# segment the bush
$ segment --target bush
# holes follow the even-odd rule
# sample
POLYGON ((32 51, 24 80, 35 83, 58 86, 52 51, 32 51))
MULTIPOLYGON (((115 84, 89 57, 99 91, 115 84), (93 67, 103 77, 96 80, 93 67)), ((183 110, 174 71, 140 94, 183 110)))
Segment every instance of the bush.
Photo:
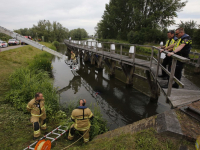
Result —
POLYGON ((52 69, 51 62, 49 59, 50 56, 51 58, 51 54, 44 52, 46 53, 39 54, 41 55, 36 55, 33 61, 31 62, 30 62, 29 66, 30 70, 36 70, 34 71, 41 70, 46 71, 50 73, 50 74, 52 73, 52 69))
POLYGON ((132 31, 131 30, 128 34, 127 38, 128 36, 128 39, 129 43, 134 44, 134 32, 132 31))
MULTIPOLYGON (((91 140, 96 136, 100 134, 104 133, 108 131, 107 124, 107 123, 102 117, 99 106, 95 105, 90 104, 89 108, 93 108, 91 110, 94 116, 93 120, 91 121, 90 136, 90 140, 91 140)), ((79 101, 75 102, 69 101, 71 102, 69 102, 64 106, 66 107, 63 107, 64 105, 61 106, 61 109, 66 113, 68 117, 67 116, 67 120, 63 125, 67 126, 68 128, 69 129, 74 122, 71 121, 71 114, 74 109, 79 106, 79 101)))
POLYGON ((59 47, 60 43, 57 41, 55 41, 51 44, 57 48, 59 47))
POLYGON ((56 89, 54 87, 53 89, 53 84, 51 83, 50 78, 48 72, 35 69, 31 69, 27 67, 28 68, 22 68, 18 69, 10 76, 9 81, 10 86, 11 90, 6 94, 6 100, 12 103, 14 107, 25 112, 27 112, 26 107, 29 101, 34 98, 35 93, 38 92, 42 92, 44 96, 45 100, 45 105, 47 116, 48 119, 52 119, 52 116, 56 114, 56 113, 59 109, 58 97, 56 93, 56 89))

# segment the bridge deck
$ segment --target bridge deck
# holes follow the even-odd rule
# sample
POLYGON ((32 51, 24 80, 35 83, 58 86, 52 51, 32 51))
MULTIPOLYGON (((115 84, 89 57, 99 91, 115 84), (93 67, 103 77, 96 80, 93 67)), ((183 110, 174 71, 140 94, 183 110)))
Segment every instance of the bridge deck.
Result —
MULTIPOLYGON (((171 103, 173 107, 176 107, 194 102, 200 100, 200 88, 199 88, 190 81, 183 75, 181 81, 184 85, 184 88, 176 89, 173 88, 171 94, 170 98, 169 96, 168 98, 171 103)), ((111 54, 110 52, 106 51, 97 51, 96 49, 84 48, 77 45, 75 46, 73 45, 69 45, 78 48, 104 56, 104 57, 112 59, 112 60, 121 61, 126 64, 133 65, 133 59, 132 59, 127 56, 118 54, 111 54)), ((143 68, 144 69, 149 69, 150 67, 150 61, 135 58, 135 65, 143 68)), ((160 87, 164 84, 167 84, 167 80, 162 80, 159 78, 158 77, 157 81, 160 87)), ((156 74, 157 63, 152 63, 152 65, 151 69, 154 75, 156 74)), ((165 89, 161 88, 165 94, 167 93, 167 89, 165 89)), ((161 69, 159 71, 161 74, 161 69)))

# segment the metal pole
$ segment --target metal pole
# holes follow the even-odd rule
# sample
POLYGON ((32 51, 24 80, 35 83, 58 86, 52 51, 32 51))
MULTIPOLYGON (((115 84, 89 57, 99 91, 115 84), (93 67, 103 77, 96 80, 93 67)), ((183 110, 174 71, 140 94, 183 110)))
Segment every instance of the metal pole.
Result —
POLYGON ((171 95, 172 85, 173 80, 175 72, 177 60, 173 58, 172 61, 171 71, 170 76, 168 87, 167 96, 169 97, 171 95))

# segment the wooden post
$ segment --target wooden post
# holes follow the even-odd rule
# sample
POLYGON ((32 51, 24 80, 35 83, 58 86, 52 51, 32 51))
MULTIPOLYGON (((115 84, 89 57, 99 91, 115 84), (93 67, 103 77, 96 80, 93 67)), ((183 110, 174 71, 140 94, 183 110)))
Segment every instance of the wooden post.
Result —
POLYGON ((160 92, 158 87, 157 82, 156 80, 152 81, 151 77, 150 72, 149 70, 146 70, 146 74, 147 80, 148 81, 151 92, 151 98, 150 96, 151 100, 156 101, 158 100, 158 97, 160 92))
POLYGON ((200 54, 198 54, 199 57, 197 62, 197 66, 200 67, 200 54))
POLYGON ((84 54, 84 62, 90 61, 89 60, 89 52, 85 51, 84 54))
POLYGON ((158 52, 158 57, 157 55, 158 59, 157 57, 158 60, 157 65, 157 69, 155 77, 155 80, 157 80, 158 75, 159 71, 160 61, 161 60, 160 56, 161 54, 159 50, 158 52))
POLYGON ((109 61, 108 57, 107 59, 106 57, 104 61, 107 66, 108 66, 110 74, 110 77, 114 77, 115 75, 115 73, 116 61, 112 60, 109 61))
POLYGON ((104 44, 102 42, 102 47, 103 55, 104 57, 104 44))
POLYGON ((113 77, 115 76, 115 71, 116 61, 112 60, 111 61, 111 65, 110 72, 110 76, 113 77))
POLYGON ((135 70, 135 66, 128 65, 126 64, 122 64, 121 62, 121 66, 124 73, 126 77, 126 82, 127 86, 132 86, 133 84, 133 79, 135 70))
POLYGON ((97 63, 98 69, 103 69, 102 66, 102 58, 104 57, 101 56, 97 56, 99 57, 97 63))
POLYGON ((177 60, 173 58, 172 61, 171 71, 169 81, 167 95, 169 97, 171 95, 172 85, 175 72, 177 60))
POLYGON ((122 59, 122 45, 120 45, 120 62, 122 59))
POLYGON ((95 65, 95 57, 94 59, 95 55, 94 57, 95 54, 91 53, 91 58, 90 56, 91 64, 91 65, 95 65))
POLYGON ((98 48, 97 43, 97 41, 95 45, 96 51, 97 53, 97 46, 98 48))
POLYGON ((152 46, 152 49, 150 61, 150 70, 152 66, 153 57, 154 49, 152 46))
POLYGON ((134 46, 135 48, 133 55, 133 65, 134 67, 135 60, 136 48, 136 46, 134 46))

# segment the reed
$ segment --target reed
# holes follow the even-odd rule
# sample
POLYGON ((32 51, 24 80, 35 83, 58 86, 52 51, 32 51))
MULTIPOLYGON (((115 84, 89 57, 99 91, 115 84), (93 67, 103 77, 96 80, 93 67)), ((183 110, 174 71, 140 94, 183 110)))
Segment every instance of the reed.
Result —
MULTIPOLYGON (((108 131, 107 124, 107 123, 103 118, 101 113, 100 110, 99 106, 91 103, 89 107, 91 110, 94 116, 94 117, 91 122, 90 133, 90 140, 91 140, 96 136, 100 134, 104 133, 108 131)), ((73 110, 77 107, 78 107, 79 101, 80 100, 76 101, 75 100, 73 101, 69 101, 68 103, 64 104, 63 103, 61 107, 60 105, 60 109, 64 112, 65 112, 67 116, 67 120, 66 121, 63 125, 67 126, 69 129, 74 122, 71 121, 71 114, 73 110)))
POLYGON ((58 97, 56 93, 56 89, 54 88, 50 78, 48 72, 40 70, 35 69, 31 69, 27 67, 25 68, 20 68, 15 71, 9 78, 10 91, 7 92, 6 96, 6 100, 12 103, 14 107, 15 107, 19 110, 26 112, 26 107, 28 102, 32 99, 33 99, 36 92, 42 92, 45 98, 45 105, 47 116, 47 118, 51 119, 54 114, 59 110, 58 97))

